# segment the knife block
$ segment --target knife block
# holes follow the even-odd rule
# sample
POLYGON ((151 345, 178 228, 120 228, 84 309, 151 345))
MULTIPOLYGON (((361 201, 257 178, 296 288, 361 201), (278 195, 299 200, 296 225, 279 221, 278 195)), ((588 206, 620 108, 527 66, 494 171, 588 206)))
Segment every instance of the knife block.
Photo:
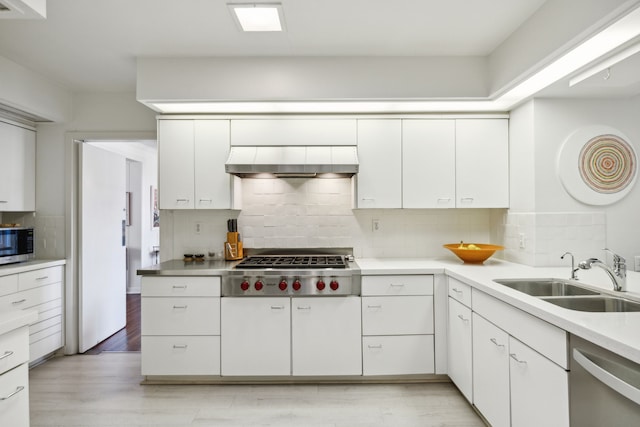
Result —
POLYGON ((239 240, 239 232, 227 232, 227 239, 224 245, 225 260, 239 260, 243 258, 243 246, 242 241, 239 240))

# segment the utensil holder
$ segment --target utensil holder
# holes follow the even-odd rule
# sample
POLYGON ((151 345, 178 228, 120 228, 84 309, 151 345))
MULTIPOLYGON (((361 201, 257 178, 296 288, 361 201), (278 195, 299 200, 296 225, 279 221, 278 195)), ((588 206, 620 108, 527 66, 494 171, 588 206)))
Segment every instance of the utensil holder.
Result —
POLYGON ((243 258, 243 246, 242 241, 239 241, 239 232, 227 232, 227 240, 224 245, 225 259, 228 260, 239 260, 243 258))

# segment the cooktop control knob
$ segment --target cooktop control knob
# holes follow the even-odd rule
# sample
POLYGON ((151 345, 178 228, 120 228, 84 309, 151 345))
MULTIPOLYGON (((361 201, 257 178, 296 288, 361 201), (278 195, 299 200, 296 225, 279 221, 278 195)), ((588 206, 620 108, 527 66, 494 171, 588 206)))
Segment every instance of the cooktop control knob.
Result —
POLYGON ((295 291, 296 291, 300 290, 301 286, 301 284, 300 280, 297 279, 293 282, 292 287, 295 291))
POLYGON ((317 289, 321 291, 325 289, 325 282, 321 279, 317 281, 316 285, 317 289))
POLYGON ((240 287, 243 291, 247 291, 248 290, 250 285, 248 281, 244 280, 240 285, 240 287))
POLYGON ((263 286, 263 282, 261 280, 257 280, 254 285, 255 289, 259 291, 262 290, 263 286))
POLYGON ((337 280, 332 280, 329 285, 331 289, 335 291, 336 290, 339 288, 339 284, 337 280))
POLYGON ((282 279, 279 284, 279 289, 283 291, 287 289, 288 284, 287 284, 286 280, 282 279))

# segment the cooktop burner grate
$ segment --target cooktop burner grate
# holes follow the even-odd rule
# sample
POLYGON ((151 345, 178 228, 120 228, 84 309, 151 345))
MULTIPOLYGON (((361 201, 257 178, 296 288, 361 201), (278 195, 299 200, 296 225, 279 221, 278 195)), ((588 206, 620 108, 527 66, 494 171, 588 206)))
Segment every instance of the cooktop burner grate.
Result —
POLYGON ((252 256, 245 259, 235 266, 236 269, 250 269, 279 268, 346 268, 347 264, 345 258, 339 255, 313 255, 309 256, 287 255, 280 255, 276 256, 252 256))

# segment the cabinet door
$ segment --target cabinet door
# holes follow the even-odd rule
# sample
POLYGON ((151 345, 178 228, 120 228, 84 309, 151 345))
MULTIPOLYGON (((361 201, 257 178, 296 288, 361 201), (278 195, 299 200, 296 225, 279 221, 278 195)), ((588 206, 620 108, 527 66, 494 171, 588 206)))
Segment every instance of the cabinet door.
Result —
POLYGON ((242 376, 291 375, 291 356, 290 299, 286 297, 244 297, 238 298, 226 297, 221 299, 221 375, 226 376, 242 376))
POLYGON ((501 208, 509 206, 508 128, 508 119, 461 119, 456 121, 456 208, 501 208))
POLYGON ((357 208, 400 208, 402 203, 402 187, 401 152, 402 138, 401 119, 378 119, 376 120, 358 120, 358 155, 360 164, 357 179, 357 208))
POLYGON ((224 165, 229 153, 229 120, 196 120, 194 124, 195 140, 195 178, 195 209, 231 209, 231 176, 225 172, 224 165))
POLYGON ((0 407, 0 426, 23 427, 27 427, 30 425, 29 418, 29 390, 28 371, 27 364, 23 364, 18 367, 0 376, 0 407))
POLYGON ((35 211, 35 132, 24 128, 0 122, 0 149, 4 160, 3 165, 0 169, 0 211, 35 211))
POLYGON ((455 120, 402 120, 402 208, 451 208, 455 206, 455 120))
POLYGON ((313 146, 317 145, 350 146, 356 145, 356 120, 347 118, 339 119, 235 119, 231 121, 231 133, 232 137, 231 146, 271 146, 298 145, 313 146))
POLYGON ((569 425, 568 380, 568 373, 562 368, 513 337, 509 337, 511 401, 511 417, 512 425, 520 427, 549 426, 556 426, 560 427, 569 425))
POLYGON ((159 209, 191 209, 195 208, 194 197, 194 120, 158 120, 159 191, 159 209))
POLYGON ((362 375, 361 324, 360 297, 350 296, 349 297, 305 298, 292 298, 292 369, 293 375, 362 375))
POLYGON ((472 328, 473 332, 473 402, 492 427, 510 426, 510 408, 509 369, 508 334, 473 312, 472 328))
POLYGON ((472 326, 471 310, 453 299, 449 297, 448 340, 448 362, 449 376, 469 402, 472 402, 472 326))

